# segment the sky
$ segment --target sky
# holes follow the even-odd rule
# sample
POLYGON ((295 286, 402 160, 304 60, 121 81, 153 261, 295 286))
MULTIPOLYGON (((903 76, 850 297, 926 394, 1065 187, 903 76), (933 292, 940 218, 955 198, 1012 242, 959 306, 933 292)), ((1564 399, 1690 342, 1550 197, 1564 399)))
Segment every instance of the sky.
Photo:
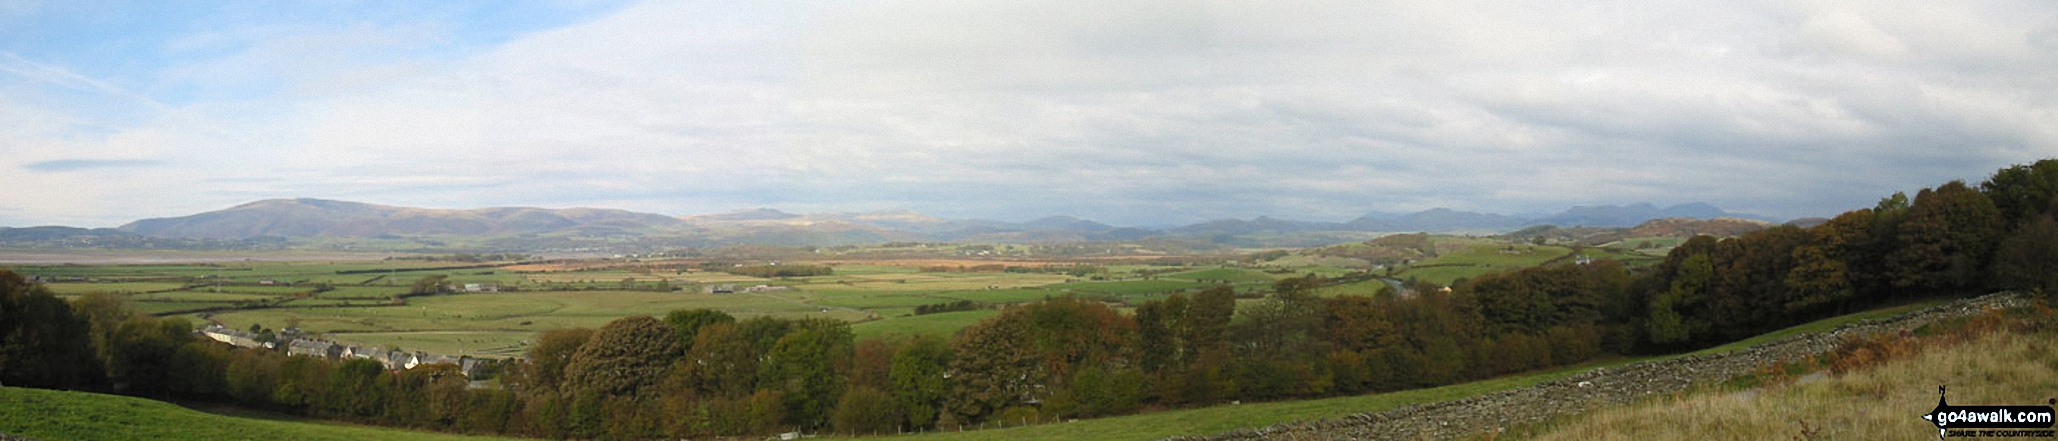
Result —
POLYGON ((1707 202, 1731 211, 1786 218, 1827 216, 1957 178, 1976 183, 2002 167, 2058 156, 2058 7, 2045 0, 2007 1, 1183 1, 452 1, 249 2, 10 0, 0 3, 0 224, 113 227, 140 218, 188 215, 267 198, 313 197, 418 207, 596 207, 684 215, 767 207, 796 212, 910 209, 941 217, 1017 220, 1065 214, 1121 225, 1166 225, 1254 215, 1341 222, 1363 214, 1444 208, 1497 213, 1545 213, 1577 205, 1707 202))

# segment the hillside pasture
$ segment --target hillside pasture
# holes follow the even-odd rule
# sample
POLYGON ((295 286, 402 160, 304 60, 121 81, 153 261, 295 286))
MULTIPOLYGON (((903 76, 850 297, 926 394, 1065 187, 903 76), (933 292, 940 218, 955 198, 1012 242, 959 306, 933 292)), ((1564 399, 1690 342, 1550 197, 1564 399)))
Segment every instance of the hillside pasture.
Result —
POLYGON ((500 439, 304 420, 281 420, 228 416, 206 413, 163 402, 131 397, 66 391, 0 387, 0 433, 40 439, 92 441, 101 440, 234 440, 253 439, 335 441, 380 440, 409 441, 476 440, 500 439))
POLYGON ((1573 250, 1564 247, 1501 243, 1471 244, 1461 250, 1443 254, 1433 259, 1422 261, 1396 272, 1395 277, 1403 279, 1417 279, 1447 286, 1459 278, 1470 278, 1489 273, 1537 266, 1549 261, 1569 255, 1573 250))
POLYGON ((1343 257, 1324 256, 1309 254, 1295 253, 1262 263, 1268 267, 1291 268, 1328 267, 1345 270, 1359 270, 1372 268, 1372 264, 1362 259, 1343 257))
POLYGON ((1367 280, 1324 286, 1316 290, 1317 296, 1330 297, 1345 295, 1375 296, 1382 290, 1392 286, 1387 282, 1380 279, 1367 280))
POLYGON ((1630 237, 1603 246, 1614 249, 1654 256, 1664 256, 1672 249, 1685 242, 1686 238, 1668 237, 1630 237))

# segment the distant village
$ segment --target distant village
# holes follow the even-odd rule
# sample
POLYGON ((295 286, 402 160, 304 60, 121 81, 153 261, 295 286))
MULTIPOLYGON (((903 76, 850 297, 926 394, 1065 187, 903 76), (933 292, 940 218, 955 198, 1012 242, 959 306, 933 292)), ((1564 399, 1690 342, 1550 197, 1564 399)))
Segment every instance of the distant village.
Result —
POLYGON ((287 328, 276 334, 274 341, 262 341, 258 334, 237 330, 216 324, 205 327, 198 332, 213 340, 243 348, 275 350, 282 344, 289 356, 309 356, 334 360, 369 359, 380 363, 389 370, 405 370, 425 365, 445 364, 456 366, 466 377, 476 379, 491 360, 466 356, 453 356, 420 352, 410 352, 341 344, 309 337, 296 328, 287 328))

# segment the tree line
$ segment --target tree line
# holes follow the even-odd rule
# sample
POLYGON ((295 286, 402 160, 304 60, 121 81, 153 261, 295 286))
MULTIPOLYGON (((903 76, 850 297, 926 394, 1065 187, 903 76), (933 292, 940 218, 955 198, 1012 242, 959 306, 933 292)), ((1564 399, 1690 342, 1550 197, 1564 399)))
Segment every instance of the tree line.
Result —
POLYGON ((1725 239, 1703 236, 1687 240, 1650 268, 1633 270, 1609 260, 1498 272, 1440 287, 1421 283, 1372 295, 1316 296, 1325 280, 1313 276, 1279 280, 1269 296, 1239 306, 1233 288, 1221 286, 1147 302, 1127 313, 1101 301, 1067 297, 1013 306, 948 338, 916 337, 901 341, 856 340, 845 322, 827 319, 735 318, 716 310, 689 310, 620 319, 599 328, 547 331, 502 379, 503 389, 469 389, 446 367, 390 372, 369 361, 333 362, 196 341, 187 322, 129 313, 114 295, 88 295, 68 303, 10 273, 0 274, 0 381, 11 386, 112 390, 143 396, 220 400, 320 417, 439 430, 561 438, 639 439, 770 434, 794 430, 851 433, 884 433, 1128 414, 1147 409, 1356 394, 1442 385, 1592 360, 1603 353, 1649 354, 1706 347, 1812 320, 1888 303, 2007 289, 2058 292, 2058 160, 2003 169, 1977 186, 1955 181, 1908 196, 1898 194, 1809 228, 1782 226, 1725 239))

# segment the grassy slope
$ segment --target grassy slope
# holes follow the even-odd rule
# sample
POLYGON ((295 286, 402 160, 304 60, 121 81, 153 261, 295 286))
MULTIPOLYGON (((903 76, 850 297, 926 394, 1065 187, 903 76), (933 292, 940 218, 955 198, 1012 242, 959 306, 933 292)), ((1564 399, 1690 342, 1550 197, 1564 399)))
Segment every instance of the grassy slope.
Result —
POLYGON ((1943 303, 1946 299, 1886 307, 1810 322, 1724 345, 1690 353, 1648 357, 1604 359, 1552 370, 1434 388, 1345 397, 1219 406, 1168 411, 1149 414, 1085 420, 1068 423, 923 435, 922 439, 1006 440, 1021 439, 1154 439, 1172 436, 1212 434, 1235 429, 1260 427, 1292 421, 1331 418, 1352 414, 1383 411, 1411 404, 1445 401, 1529 386, 1567 377, 1595 368, 1734 350, 1801 333, 1825 331, 1847 323, 1896 315, 1943 303))
POLYGON ((318 422, 283 421, 216 415, 183 408, 169 403, 129 397, 76 392, 0 387, 0 433, 50 440, 124 440, 145 439, 170 440, 394 440, 483 440, 488 438, 318 422))
POLYGON ((2046 332, 2022 334, 2004 332, 1962 345, 1929 348, 1911 357, 1892 361, 1877 367, 1813 381, 1779 384, 1748 392, 1711 389, 1681 397, 1606 409, 1547 425, 1539 439, 1557 440, 1790 439, 1929 439, 1937 435, 1936 427, 1917 417, 1937 404, 1937 385, 1949 386, 1949 401, 1962 405, 2045 405, 2058 387, 2058 352, 2052 349, 2053 334, 2046 332))

